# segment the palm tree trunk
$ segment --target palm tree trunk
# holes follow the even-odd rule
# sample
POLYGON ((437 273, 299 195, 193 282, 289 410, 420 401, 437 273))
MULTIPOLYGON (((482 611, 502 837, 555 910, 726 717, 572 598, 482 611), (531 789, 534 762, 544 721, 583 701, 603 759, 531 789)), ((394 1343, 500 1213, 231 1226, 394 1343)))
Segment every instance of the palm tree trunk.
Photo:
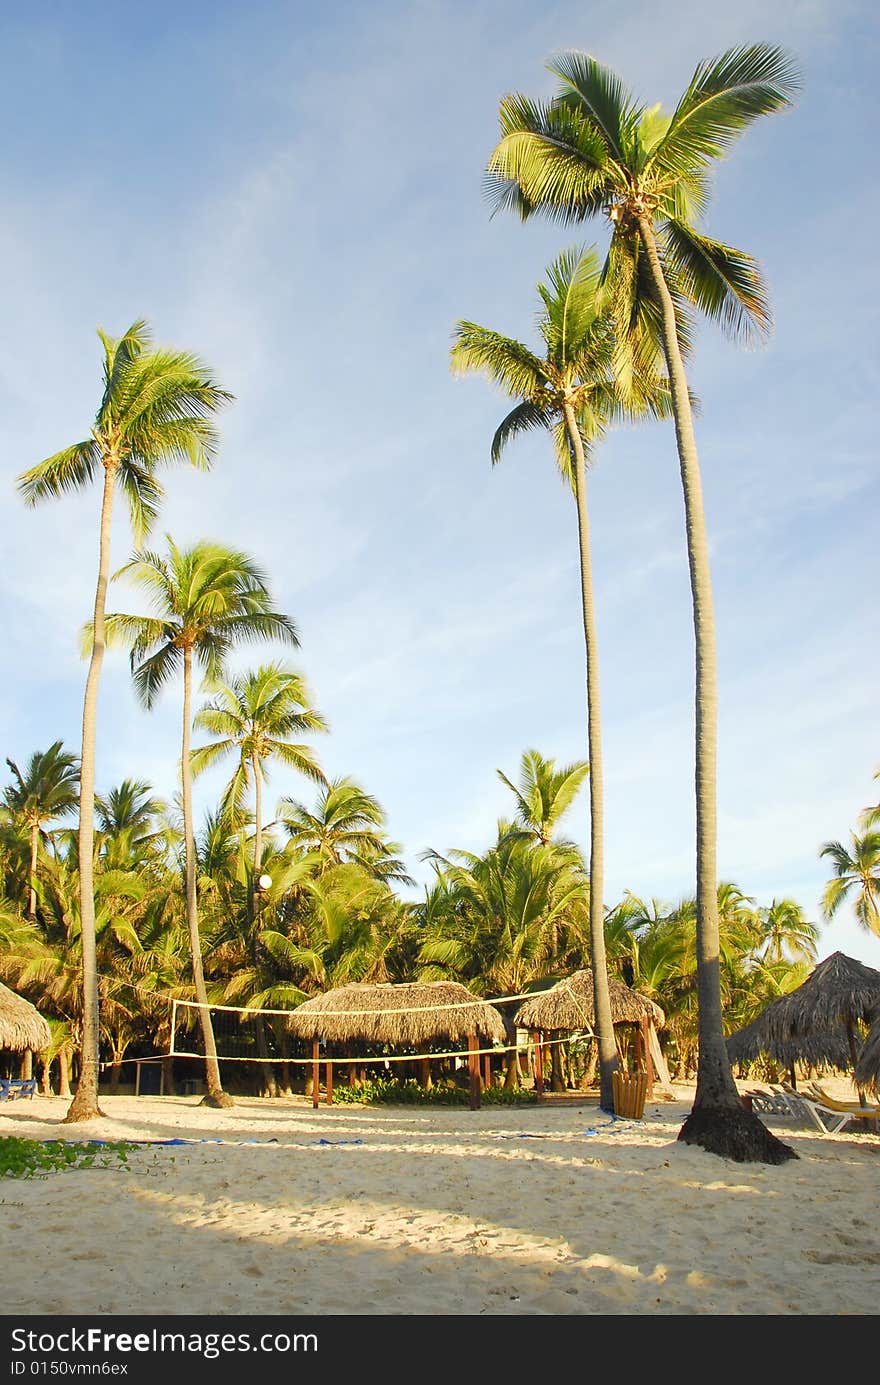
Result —
POLYGON ((91 1119, 102 1114, 98 1104, 100 1018, 97 965, 93 867, 94 831, 96 718, 99 683, 105 648, 105 609, 109 571, 113 500, 118 462, 105 458, 99 545, 99 569, 93 615, 93 641, 83 704, 79 808, 78 853, 83 979, 82 1031, 79 1076, 74 1097, 64 1120, 71 1123, 91 1119))
POLYGON ((29 888, 28 917, 34 920, 36 909, 36 896, 35 881, 38 855, 39 825, 35 822, 31 825, 30 844, 30 865, 29 888))
POLYGON ((256 819, 254 857, 254 894, 258 892, 262 854, 262 789, 258 756, 255 752, 252 757, 252 764, 255 787, 255 813, 256 819))
POLYGON ((216 1107, 227 1107, 233 1105, 231 1097, 223 1091, 204 976, 199 929, 196 887, 196 858, 192 806, 192 774, 190 761, 191 707, 192 685, 192 648, 187 646, 184 651, 184 694, 181 772, 185 845, 186 909, 189 930, 194 983, 205 1047, 207 1092, 201 1104, 216 1107))
POLYGON ((600 1108, 613 1114, 613 1073, 618 1066, 608 982, 604 927, 604 794, 599 677, 598 645, 593 594, 589 522, 586 498, 586 469, 583 445, 572 405, 567 400, 564 405, 565 422, 575 462, 575 495, 577 506, 581 589, 587 677, 588 746, 590 799, 590 889, 589 912, 591 960, 594 985, 594 1011, 599 1052, 600 1086, 600 1108))
POLYGON ((734 1082, 724 1042, 720 978, 720 946, 717 887, 717 661, 711 578, 700 472, 687 379, 679 345, 673 300, 663 273, 651 224, 644 215, 637 221, 656 290, 661 303, 664 352, 670 383, 684 504, 695 639, 695 748, 698 1016, 699 1039, 696 1095, 692 1111, 678 1137, 729 1157, 779 1162, 795 1154, 769 1133, 759 1120, 743 1108, 734 1082))

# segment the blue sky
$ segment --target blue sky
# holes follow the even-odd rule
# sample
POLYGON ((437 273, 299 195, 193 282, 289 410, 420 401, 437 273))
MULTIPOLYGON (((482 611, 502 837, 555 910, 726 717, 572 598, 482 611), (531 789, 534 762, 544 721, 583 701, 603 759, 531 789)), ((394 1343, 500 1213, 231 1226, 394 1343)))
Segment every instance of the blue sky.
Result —
MULTIPOLYGON (((0 339, 0 394, 5 482, 0 488, 5 554, 0 603, 9 668, 0 693, 5 753, 20 761, 58 737, 77 750, 84 676, 76 633, 92 609, 97 551, 98 492, 25 511, 13 488, 17 473, 88 430, 101 388, 97 325, 114 334, 146 316, 160 341, 198 351, 237 400, 222 416, 222 451, 211 476, 170 472, 156 540, 213 538, 248 550, 268 571, 276 599, 301 628, 296 659, 332 729, 319 745, 328 774, 351 774, 381 800, 413 873, 426 880, 423 850, 485 849, 511 802, 495 771, 514 773, 527 746, 563 762, 585 755, 583 649, 579 626, 575 517, 543 438, 523 439, 493 471, 487 450, 505 403, 484 381, 451 378, 447 358, 454 323, 463 316, 531 341, 537 280, 564 245, 607 241, 604 225, 568 229, 490 216, 480 185, 505 92, 551 93, 545 61, 557 49, 584 48, 615 69, 645 102, 672 104, 700 59, 742 42, 781 42, 797 57, 805 87, 795 110, 754 126, 718 171, 707 230, 756 254, 770 281, 777 328, 768 345, 748 353, 702 328, 692 372, 711 549, 720 660, 719 874, 762 902, 792 895, 817 923, 826 870, 817 850, 854 827, 861 808, 878 799, 876 562, 876 297, 867 244, 877 217, 875 162, 877 20, 870 6, 838 0, 677 4, 674 25, 657 6, 481 0, 474 3, 188 4, 156 3, 146 12, 104 4, 38 4, 2 18, 4 335, 0 339)), ((608 904, 627 890, 673 902, 693 891, 692 631, 680 487, 671 427, 657 424, 611 435, 589 480, 605 735, 608 904)), ((179 744, 179 702, 171 690, 150 716, 136 707, 123 654, 106 660, 99 715, 98 787, 136 774, 173 793, 179 744)), ((880 967, 880 944, 843 915, 821 931, 820 957, 839 949, 880 967)), ((114 568, 130 556, 131 540, 121 505, 112 539, 114 568)), ((277 773, 268 792, 312 798, 308 785, 277 773)), ((587 842, 586 799, 569 818, 570 833, 587 842)), ((201 808, 220 788, 219 775, 201 781, 201 808)), ((111 589, 110 608, 131 606, 130 593, 111 589)))

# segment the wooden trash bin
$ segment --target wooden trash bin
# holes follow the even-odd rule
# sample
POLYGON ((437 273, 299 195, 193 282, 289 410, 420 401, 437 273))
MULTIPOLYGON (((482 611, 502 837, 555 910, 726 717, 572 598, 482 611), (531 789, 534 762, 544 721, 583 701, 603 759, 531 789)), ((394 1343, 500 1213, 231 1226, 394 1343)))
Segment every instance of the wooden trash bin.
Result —
POLYGON ((634 1119, 641 1119, 643 1115, 647 1091, 647 1073, 642 1072, 627 1074, 617 1070, 613 1074, 613 1095, 615 1114, 619 1116, 634 1119))

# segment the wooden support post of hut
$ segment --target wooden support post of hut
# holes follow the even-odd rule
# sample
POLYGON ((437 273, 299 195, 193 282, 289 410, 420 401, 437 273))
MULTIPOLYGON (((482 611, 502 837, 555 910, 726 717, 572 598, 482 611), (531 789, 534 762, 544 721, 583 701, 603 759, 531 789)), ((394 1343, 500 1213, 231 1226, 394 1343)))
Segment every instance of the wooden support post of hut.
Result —
POLYGON ((650 1021, 647 1015, 640 1020, 640 1034, 643 1058, 647 1079, 646 1095, 648 1100, 652 1100, 654 1091, 654 1065, 650 1047, 649 1028, 650 1021))
POLYGON ((543 1096, 544 1085, 543 1074, 543 1058, 542 1035, 540 1030, 534 1030, 533 1035, 534 1071, 535 1087, 538 1097, 543 1096))
POLYGON ((470 1110, 479 1109, 481 1104, 481 1091, 479 1067, 479 1041, 476 1034, 468 1035, 469 1066, 470 1110))
POLYGON ((326 1103, 330 1106, 333 1102, 333 1066, 332 1059, 328 1053, 326 1064, 326 1103))
POLYGON ((484 1089, 489 1089, 492 1085, 491 1053, 486 1051, 483 1056, 483 1081, 484 1089))
POLYGON ((320 1094, 320 1072, 319 1049, 319 1038, 314 1037, 312 1047, 312 1100, 313 1108, 317 1109, 319 1106, 320 1094))

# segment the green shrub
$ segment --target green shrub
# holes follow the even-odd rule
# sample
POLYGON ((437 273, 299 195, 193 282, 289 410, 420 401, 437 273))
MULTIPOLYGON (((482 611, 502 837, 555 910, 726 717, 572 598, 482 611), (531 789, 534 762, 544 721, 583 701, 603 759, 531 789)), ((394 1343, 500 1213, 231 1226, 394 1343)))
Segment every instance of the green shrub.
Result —
MULTIPOLYGON (((440 1082, 427 1089, 413 1079, 400 1080, 389 1078, 377 1078, 350 1086, 342 1085, 334 1087, 334 1100, 341 1102, 373 1105, 386 1104, 468 1106, 470 1100, 469 1089, 450 1082, 440 1082)), ((513 1091, 494 1086, 483 1091, 481 1099, 483 1104, 513 1105, 532 1104, 537 1100, 535 1092, 518 1089, 513 1091)))
POLYGON ((19 1178, 44 1177, 51 1173, 74 1168, 116 1168, 127 1167, 128 1153, 134 1146, 125 1142, 109 1142, 101 1145, 60 1141, 40 1141, 11 1136, 0 1138, 0 1177, 19 1178))

